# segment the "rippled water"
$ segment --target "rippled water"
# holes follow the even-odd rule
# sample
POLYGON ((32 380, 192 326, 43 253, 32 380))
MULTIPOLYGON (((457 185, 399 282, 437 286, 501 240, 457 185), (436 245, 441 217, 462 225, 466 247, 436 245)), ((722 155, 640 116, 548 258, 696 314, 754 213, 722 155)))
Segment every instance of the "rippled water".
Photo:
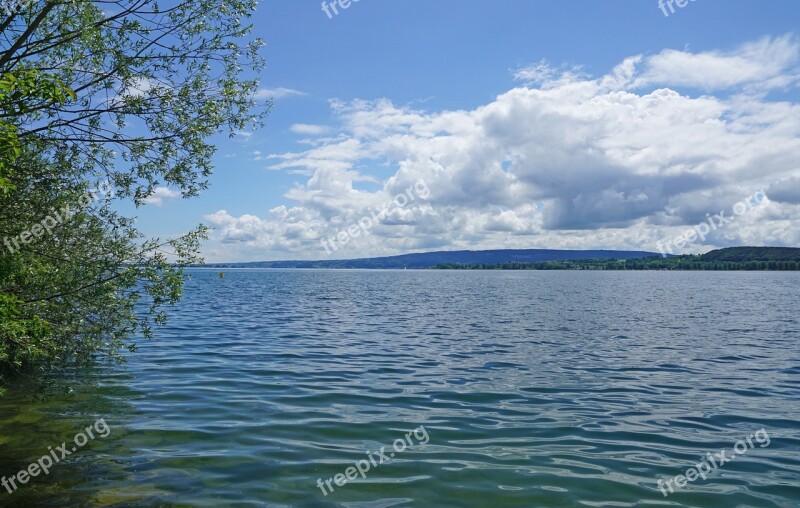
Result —
POLYGON ((55 376, 53 388, 63 393, 39 398, 21 386, 0 402, 0 475, 9 476, 101 417, 111 426, 111 436, 92 442, 12 495, 0 490, 0 505, 99 505, 432 507, 635 506, 799 506, 800 494, 800 275, 793 273, 325 271, 228 271, 224 280, 211 270, 192 270, 184 301, 173 312, 169 326, 120 367, 102 365, 87 376, 55 376), (727 448, 762 429, 770 436, 769 446, 757 443, 709 475, 665 498, 655 482, 681 474, 711 453, 727 448), (384 446, 387 458, 398 438, 412 445, 359 478, 324 495, 318 486, 384 446))

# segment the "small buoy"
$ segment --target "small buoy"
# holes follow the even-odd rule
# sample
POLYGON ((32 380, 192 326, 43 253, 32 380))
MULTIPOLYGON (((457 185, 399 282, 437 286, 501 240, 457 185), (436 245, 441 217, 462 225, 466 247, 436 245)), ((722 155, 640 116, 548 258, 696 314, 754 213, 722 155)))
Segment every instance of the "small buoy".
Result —
POLYGON ((219 274, 219 278, 222 279, 224 278, 224 272, 220 272, 219 274))

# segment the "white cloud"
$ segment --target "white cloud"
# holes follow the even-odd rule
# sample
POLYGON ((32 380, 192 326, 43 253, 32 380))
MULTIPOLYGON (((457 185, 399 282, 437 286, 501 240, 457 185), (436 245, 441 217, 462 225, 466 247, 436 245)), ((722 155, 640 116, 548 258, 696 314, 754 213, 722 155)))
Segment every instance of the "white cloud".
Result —
POLYGON ((149 79, 145 78, 133 78, 127 88, 120 94, 124 96, 135 97, 140 97, 144 96, 153 88, 152 83, 149 79))
POLYGON ((571 81, 585 77, 579 66, 570 66, 564 65, 556 69, 544 59, 537 64, 532 65, 520 68, 513 72, 513 75, 516 80, 532 85, 542 86, 544 88, 548 88, 571 81))
POLYGON ((540 83, 551 80, 555 75, 555 71, 545 59, 536 64, 524 67, 517 70, 513 74, 515 79, 522 81, 534 83, 540 83))
POLYGON ((290 131, 297 134, 306 135, 321 135, 327 133, 330 129, 327 127, 322 125, 306 124, 298 123, 294 124, 290 127, 290 131))
POLYGON ((161 186, 155 188, 153 194, 147 198, 142 201, 147 204, 162 207, 165 201, 179 197, 181 195, 179 191, 172 190, 166 187, 161 186))
POLYGON ((658 54, 645 59, 643 71, 631 85, 635 87, 644 87, 657 84, 698 88, 706 90, 719 90, 737 87, 746 87, 765 90, 789 86, 800 79, 797 67, 800 56, 800 47, 793 36, 784 36, 777 38, 767 37, 755 42, 747 43, 729 52, 715 51, 693 53, 668 49, 658 54))
POLYGON ((222 210, 206 218, 219 227, 209 259, 326 258, 319 241, 334 235, 421 178, 431 190, 431 199, 409 204, 396 219, 374 228, 370 236, 355 239, 335 254, 337 258, 385 255, 417 250, 472 248, 608 248, 656 250, 656 243, 679 233, 761 189, 774 190, 778 199, 694 247, 698 250, 737 244, 799 245, 800 197, 791 189, 800 175, 800 105, 787 101, 770 101, 762 91, 796 82, 798 45, 792 37, 759 40, 731 51, 696 53, 665 51, 651 57, 631 56, 603 76, 592 78, 579 74, 575 67, 553 69, 545 62, 517 72, 517 77, 532 85, 514 88, 476 109, 431 112, 393 104, 389 99, 330 103, 341 124, 338 137, 317 137, 306 151, 269 155, 273 168, 308 175, 307 180, 284 194, 292 206, 275 208, 263 217, 248 215, 235 217, 222 210), (681 86, 704 89, 697 95, 681 94, 671 88, 681 86), (707 93, 714 88, 725 92, 717 97, 707 93))
POLYGON ((297 96, 303 96, 308 95, 304 92, 289 88, 280 87, 278 88, 267 88, 259 89, 254 95, 255 100, 280 99, 297 96))
POLYGON ((265 156, 260 150, 256 150, 252 152, 252 160, 257 161, 267 160, 270 156, 265 156))

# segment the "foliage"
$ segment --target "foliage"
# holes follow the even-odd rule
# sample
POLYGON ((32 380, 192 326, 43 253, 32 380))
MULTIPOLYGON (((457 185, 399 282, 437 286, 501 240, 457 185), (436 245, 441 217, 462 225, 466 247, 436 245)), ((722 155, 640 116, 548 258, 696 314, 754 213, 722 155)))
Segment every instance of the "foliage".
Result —
POLYGON ((177 187, 184 197, 194 197, 208 185, 214 151, 211 137, 259 125, 271 103, 256 104, 257 74, 264 66, 258 52, 264 43, 250 37, 249 19, 256 6, 255 0, 192 0, 161 3, 150 0, 87 1, 47 0, 0 17, 3 40, 0 50, 0 373, 16 372, 27 366, 53 367, 67 361, 89 361, 98 353, 118 357, 123 348, 136 349, 131 337, 152 335, 152 326, 165 323, 165 309, 181 297, 184 266, 202 262, 197 253, 207 230, 203 226, 175 239, 147 238, 135 228, 135 219, 118 213, 122 200, 141 207, 158 186, 177 187), (110 195, 87 194, 106 181, 110 195))
POLYGON ((52 77, 37 70, 17 71, 12 70, 0 77, 0 113, 2 117, 0 121, 0 193, 6 194, 13 189, 10 179, 14 163, 20 155, 22 147, 19 139, 17 126, 4 119, 27 113, 27 98, 33 98, 53 104, 63 104, 68 100, 77 98, 73 91, 57 78, 52 77))
POLYGON ((709 262, 746 262, 750 261, 765 262, 776 261, 774 262, 795 261, 800 261, 800 250, 794 248, 774 247, 734 247, 711 251, 701 256, 701 260, 709 262))

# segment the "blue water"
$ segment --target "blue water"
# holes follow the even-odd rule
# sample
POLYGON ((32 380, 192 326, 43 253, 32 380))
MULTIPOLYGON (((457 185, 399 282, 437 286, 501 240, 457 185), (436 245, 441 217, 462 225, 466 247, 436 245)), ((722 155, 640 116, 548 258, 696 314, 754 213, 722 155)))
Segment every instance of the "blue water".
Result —
POLYGON ((103 363, 90 373, 55 376, 49 395, 38 397, 21 387, 0 401, 0 475, 9 476, 101 417, 110 425, 111 435, 94 440, 51 471, 10 494, 0 490, 0 506, 223 506, 472 507, 597 506, 800 507, 800 273, 694 272, 309 271, 229 270, 221 280, 215 270, 192 270, 182 303, 172 310, 169 325, 120 366, 103 363), (682 474, 705 458, 750 437, 746 452, 665 497, 657 484, 682 474), (340 486, 333 478, 383 448, 388 460, 340 486))

